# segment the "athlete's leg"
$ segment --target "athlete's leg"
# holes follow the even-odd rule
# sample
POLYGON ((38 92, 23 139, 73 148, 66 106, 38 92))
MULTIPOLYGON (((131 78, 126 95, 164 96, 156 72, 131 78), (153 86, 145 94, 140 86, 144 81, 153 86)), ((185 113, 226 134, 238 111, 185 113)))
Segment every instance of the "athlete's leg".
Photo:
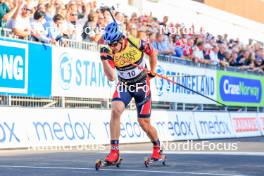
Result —
POLYGON ((112 104, 111 116, 110 125, 110 134, 111 140, 118 140, 120 135, 120 119, 123 112, 125 108, 125 104, 121 101, 113 101, 112 104))
POLYGON ((160 157, 160 142, 158 137, 157 130, 151 124, 150 116, 151 114, 151 96, 149 80, 146 80, 146 85, 147 88, 140 89, 132 95, 134 96, 137 107, 138 117, 138 121, 141 127, 145 132, 152 142, 153 144, 153 153, 151 157, 155 159, 159 159, 160 157))
POLYGON ((159 140, 158 139, 158 136, 157 131, 151 124, 150 118, 138 118, 138 121, 141 127, 145 132, 152 142, 155 141, 159 140))
POLYGON ((129 103, 131 101, 131 97, 130 93, 120 88, 119 83, 118 85, 115 92, 113 96, 112 103, 111 117, 110 124, 110 136, 111 140, 110 142, 111 146, 111 150, 109 155, 105 158, 105 161, 112 163, 118 160, 119 156, 119 146, 120 126, 120 119, 123 112, 125 108, 129 103))

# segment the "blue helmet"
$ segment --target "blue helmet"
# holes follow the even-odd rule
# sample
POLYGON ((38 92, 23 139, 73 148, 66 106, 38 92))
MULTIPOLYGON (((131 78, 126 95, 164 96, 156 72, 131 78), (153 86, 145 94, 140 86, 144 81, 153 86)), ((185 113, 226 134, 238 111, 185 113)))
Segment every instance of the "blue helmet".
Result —
POLYGON ((113 23, 108 24, 105 29, 104 38, 105 41, 109 44, 114 42, 120 40, 123 35, 123 34, 120 27, 116 22, 111 22, 113 23))

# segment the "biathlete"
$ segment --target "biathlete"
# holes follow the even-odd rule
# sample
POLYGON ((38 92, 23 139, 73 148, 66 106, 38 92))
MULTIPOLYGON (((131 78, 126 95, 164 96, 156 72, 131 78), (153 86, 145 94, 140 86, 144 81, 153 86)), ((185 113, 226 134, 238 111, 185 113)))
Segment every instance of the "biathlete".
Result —
POLYGON ((105 160, 109 165, 116 163, 119 159, 119 148, 120 126, 120 118, 126 107, 134 97, 137 109, 138 122, 153 144, 153 152, 150 158, 154 160, 158 160, 161 158, 160 143, 156 129, 150 124, 151 108, 151 102, 150 79, 155 77, 156 66, 157 62, 157 57, 155 52, 148 42, 135 38, 131 36, 125 37, 119 26, 115 21, 106 26, 104 35, 103 37, 108 45, 101 48, 100 50, 100 54, 105 74, 110 81, 114 81, 116 78, 115 70, 117 71, 118 79, 118 83, 112 99, 112 105, 110 125, 111 147, 110 153, 106 156, 105 160), (144 53, 149 56, 150 71, 147 73, 135 65, 147 68, 144 58, 144 53))

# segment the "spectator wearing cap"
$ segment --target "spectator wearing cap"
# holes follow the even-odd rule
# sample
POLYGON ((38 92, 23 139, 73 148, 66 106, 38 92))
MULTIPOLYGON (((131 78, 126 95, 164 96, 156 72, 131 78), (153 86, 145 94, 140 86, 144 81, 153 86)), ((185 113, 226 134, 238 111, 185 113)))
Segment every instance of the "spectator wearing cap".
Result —
POLYGON ((176 54, 174 49, 173 49, 168 41, 164 39, 164 38, 163 34, 158 33, 156 34, 156 38, 155 42, 152 43, 154 44, 152 44, 154 48, 158 51, 158 54, 170 55, 174 55, 176 54))
POLYGON ((12 18, 12 29, 15 35, 22 39, 22 38, 26 38, 30 36, 31 34, 31 29, 30 18, 32 14, 33 10, 30 6, 26 4, 24 6, 22 1, 18 1, 20 2, 17 4, 17 8, 12 18), (20 13, 20 9, 22 6, 22 10, 20 13))
POLYGON ((7 27, 7 25, 8 19, 9 21, 14 14, 17 8, 17 3, 14 3, 14 6, 11 10, 10 7, 3 1, 5 0, 0 0, 0 28, 3 27, 7 27))

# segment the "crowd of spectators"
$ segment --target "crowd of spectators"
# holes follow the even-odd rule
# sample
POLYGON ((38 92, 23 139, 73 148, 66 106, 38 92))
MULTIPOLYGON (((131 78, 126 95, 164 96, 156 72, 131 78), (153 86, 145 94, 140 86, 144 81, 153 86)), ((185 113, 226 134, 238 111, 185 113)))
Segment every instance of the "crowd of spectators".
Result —
MULTIPOLYGON (((215 36, 205 32, 203 28, 196 30, 194 25, 185 28, 184 24, 179 22, 169 23, 169 17, 166 16, 160 21, 151 14, 139 16, 136 12, 129 16, 113 9, 112 11, 117 22, 120 24, 127 35, 131 35, 150 42, 160 55, 169 55, 178 57, 184 59, 191 60, 196 63, 216 65, 223 67, 237 67, 244 70, 249 70, 263 73, 264 69, 264 54, 263 45, 258 42, 250 42, 246 44, 241 43, 238 38, 234 39, 229 38, 227 34, 215 36)), ((67 39, 78 41, 95 42, 101 44, 105 43, 102 38, 104 27, 112 21, 111 16, 106 8, 97 6, 96 0, 71 0, 66 3, 62 0, 42 0, 36 1, 16 0, 0 0, 0 28, 10 28, 15 36, 22 39, 29 38, 34 41, 37 41, 45 43, 56 44, 67 39)))

